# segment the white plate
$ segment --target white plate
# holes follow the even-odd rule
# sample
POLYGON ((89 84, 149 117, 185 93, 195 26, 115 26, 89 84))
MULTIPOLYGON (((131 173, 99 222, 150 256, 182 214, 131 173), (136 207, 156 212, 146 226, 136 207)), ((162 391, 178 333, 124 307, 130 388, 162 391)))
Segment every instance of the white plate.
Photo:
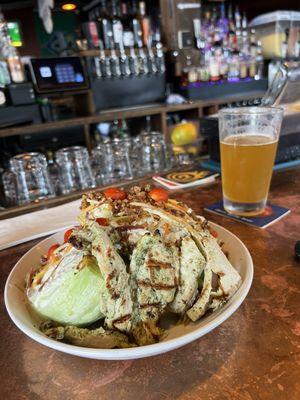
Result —
POLYGON ((250 288, 253 277, 253 266, 252 259, 249 252, 243 243, 234 235, 230 232, 216 224, 210 223, 212 227, 219 235, 220 240, 224 241, 224 250, 228 252, 230 260, 242 277, 242 284, 240 288, 225 305, 218 310, 194 323, 190 323, 186 325, 176 325, 170 328, 167 335, 164 340, 158 343, 150 345, 126 349, 101 349, 87 348, 66 344, 49 338, 40 332, 35 322, 29 312, 27 308, 23 289, 26 275, 31 270, 38 267, 40 262, 40 256, 46 253, 48 249, 52 244, 63 241, 63 232, 59 232, 48 238, 42 241, 31 249, 20 259, 11 272, 7 280, 5 288, 5 302, 7 310, 11 318, 18 328, 31 338, 36 341, 50 348, 70 354, 86 358, 108 360, 118 360, 133 359, 151 356, 163 353, 178 348, 191 342, 199 338, 214 329, 232 315, 242 303, 246 296, 250 288))

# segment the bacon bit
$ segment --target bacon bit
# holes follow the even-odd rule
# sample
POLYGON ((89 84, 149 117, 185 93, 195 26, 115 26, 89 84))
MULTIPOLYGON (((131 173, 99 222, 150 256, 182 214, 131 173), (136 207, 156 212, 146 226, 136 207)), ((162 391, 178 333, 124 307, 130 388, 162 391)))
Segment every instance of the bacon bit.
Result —
POLYGON ((165 235, 167 235, 171 232, 171 228, 170 224, 166 223, 164 225, 165 235))
POLYGON ((110 246, 107 250, 107 257, 109 257, 110 258, 112 254, 112 250, 110 246))
POLYGON ((108 226, 109 224, 108 219, 106 218, 97 218, 96 221, 99 225, 104 226, 108 226))

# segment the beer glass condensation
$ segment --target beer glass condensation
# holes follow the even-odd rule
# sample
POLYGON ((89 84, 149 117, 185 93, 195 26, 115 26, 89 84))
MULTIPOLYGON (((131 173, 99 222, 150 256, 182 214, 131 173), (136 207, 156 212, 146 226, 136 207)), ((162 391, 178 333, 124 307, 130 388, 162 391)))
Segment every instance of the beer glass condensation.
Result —
POLYGON ((247 216, 253 216, 262 213, 266 205, 279 136, 283 114, 282 108, 268 107, 243 107, 241 108, 227 108, 219 111, 219 132, 221 159, 223 202, 225 210, 232 214, 247 216))

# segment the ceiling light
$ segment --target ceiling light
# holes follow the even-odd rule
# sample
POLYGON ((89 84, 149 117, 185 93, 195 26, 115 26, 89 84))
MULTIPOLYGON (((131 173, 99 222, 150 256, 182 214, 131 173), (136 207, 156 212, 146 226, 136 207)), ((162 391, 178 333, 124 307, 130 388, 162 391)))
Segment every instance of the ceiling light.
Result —
POLYGON ((76 9, 77 7, 77 5, 73 3, 65 3, 61 5, 61 9, 64 11, 72 11, 76 9))

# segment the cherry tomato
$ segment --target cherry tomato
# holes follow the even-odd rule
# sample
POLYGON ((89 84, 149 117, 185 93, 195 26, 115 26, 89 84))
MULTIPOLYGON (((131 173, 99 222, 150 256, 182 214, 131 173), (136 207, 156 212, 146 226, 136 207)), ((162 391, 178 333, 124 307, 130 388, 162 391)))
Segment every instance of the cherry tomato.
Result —
POLYGON ((59 243, 56 243, 52 245, 48 250, 47 255, 47 259, 49 260, 52 256, 54 252, 60 245, 59 243))
POLYGON ((113 200, 123 200, 126 198, 126 194, 124 190, 117 188, 113 188, 113 187, 105 190, 104 193, 107 198, 111 198, 113 200))
POLYGON ((67 243, 68 242, 71 235, 73 231, 73 228, 72 228, 68 230, 64 233, 64 243, 67 243))
POLYGON ((103 226, 107 226, 109 225, 108 220, 107 218, 97 218, 96 221, 99 225, 103 226))
POLYGON ((161 202, 167 201, 169 196, 167 191, 161 188, 154 188, 150 190, 149 195, 154 201, 161 202))

